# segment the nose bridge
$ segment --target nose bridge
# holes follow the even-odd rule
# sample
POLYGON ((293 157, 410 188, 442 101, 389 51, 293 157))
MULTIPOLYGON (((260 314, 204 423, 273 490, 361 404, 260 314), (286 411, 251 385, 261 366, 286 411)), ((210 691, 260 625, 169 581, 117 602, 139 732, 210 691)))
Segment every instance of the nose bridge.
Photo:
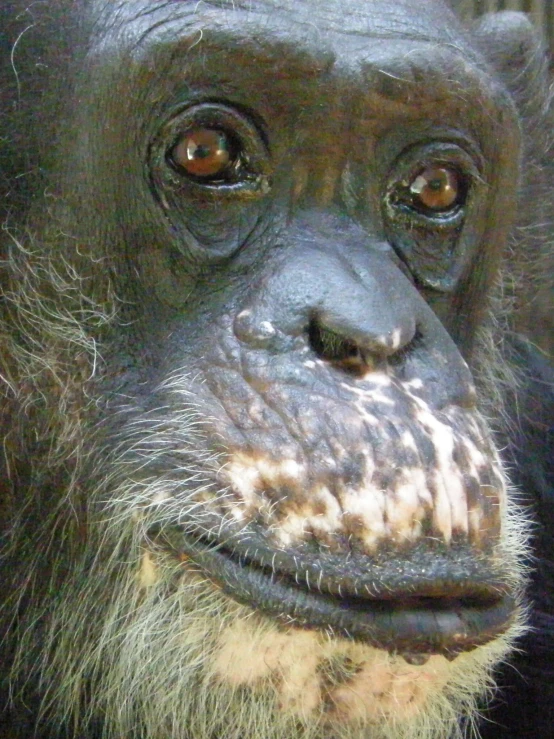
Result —
POLYGON ((317 109, 312 108, 309 122, 299 130, 294 153, 294 160, 292 166, 292 203, 295 208, 323 209, 340 202, 341 185, 343 173, 346 169, 351 147, 351 119, 352 96, 337 75, 326 79, 326 89, 328 94, 318 105, 317 109))
POLYGON ((299 160, 293 165, 293 179, 292 202, 293 207, 308 203, 318 208, 327 208, 339 198, 342 173, 346 165, 346 158, 344 154, 332 156, 326 151, 326 157, 314 156, 313 161, 299 160))

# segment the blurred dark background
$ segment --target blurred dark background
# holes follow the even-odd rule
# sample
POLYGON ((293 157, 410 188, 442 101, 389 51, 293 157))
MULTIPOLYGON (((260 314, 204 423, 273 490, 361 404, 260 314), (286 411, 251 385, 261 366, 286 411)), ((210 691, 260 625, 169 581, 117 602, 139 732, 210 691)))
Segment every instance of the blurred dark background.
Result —
POLYGON ((464 19, 470 19, 483 13, 501 10, 517 10, 527 12, 543 33, 550 49, 554 51, 554 0, 454 0, 454 4, 464 19))

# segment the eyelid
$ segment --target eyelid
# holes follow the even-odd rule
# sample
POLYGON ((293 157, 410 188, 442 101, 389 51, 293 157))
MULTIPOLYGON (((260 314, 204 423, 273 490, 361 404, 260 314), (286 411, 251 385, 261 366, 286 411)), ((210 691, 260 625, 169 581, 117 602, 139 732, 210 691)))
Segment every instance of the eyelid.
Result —
POLYGON ((394 161, 389 171, 384 198, 385 208, 389 219, 397 218, 400 210, 404 209, 404 216, 424 225, 440 227, 455 226, 463 217, 467 206, 471 198, 471 192, 475 184, 483 181, 481 174, 481 159, 473 151, 469 152, 457 142, 439 141, 416 144, 403 151, 394 161), (411 208, 406 202, 402 203, 402 191, 409 194, 410 186, 419 173, 428 168, 444 168, 457 172, 463 185, 464 195, 462 203, 444 211, 421 211, 415 207, 411 208))
POLYGON ((265 137, 258 127, 258 123, 240 109, 226 103, 202 101, 177 110, 161 129, 151 146, 150 159, 150 168, 156 179, 161 180, 159 185, 173 188, 185 188, 188 194, 203 197, 256 197, 266 194, 270 188, 271 161, 265 137), (183 135, 194 128, 212 128, 224 131, 234 140, 239 153, 233 166, 229 167, 224 178, 216 179, 202 178, 189 175, 171 163, 171 153, 183 135))

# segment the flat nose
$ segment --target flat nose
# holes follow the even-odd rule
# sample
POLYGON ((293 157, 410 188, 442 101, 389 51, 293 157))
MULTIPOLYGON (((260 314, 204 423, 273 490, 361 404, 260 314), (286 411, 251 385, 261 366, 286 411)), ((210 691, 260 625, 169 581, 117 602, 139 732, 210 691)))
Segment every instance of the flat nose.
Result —
POLYGON ((297 336, 307 332, 312 349, 321 358, 337 364, 344 360, 349 369, 357 362, 372 365, 397 353, 410 344, 417 332, 419 295, 388 256, 378 251, 364 253, 363 265, 355 266, 340 254, 314 248, 304 248, 287 260, 271 278, 262 301, 269 309, 272 324, 286 335, 297 336))
POLYGON ((316 358, 355 377, 365 378, 373 371, 383 371, 394 376, 397 381, 409 383, 431 407, 441 408, 452 403, 469 407, 475 404, 475 395, 470 372, 450 336, 418 291, 392 258, 389 246, 370 241, 366 234, 345 233, 340 239, 324 234, 322 240, 304 230, 294 241, 294 248, 283 252, 281 261, 268 266, 268 272, 262 281, 249 287, 249 297, 238 311, 234 331, 242 342, 259 349, 266 349, 269 356, 291 352, 306 344, 316 358))
POLYGON ((390 357, 408 345, 414 338, 417 328, 417 307, 414 303, 414 294, 411 290, 401 289, 404 285, 397 280, 396 268, 380 257, 373 259, 369 255, 367 267, 363 276, 341 264, 339 272, 334 265, 329 266, 326 275, 326 285, 316 305, 311 308, 310 334, 312 345, 316 350, 319 344, 328 347, 321 356, 331 356, 333 339, 344 342, 365 357, 375 359, 390 357))

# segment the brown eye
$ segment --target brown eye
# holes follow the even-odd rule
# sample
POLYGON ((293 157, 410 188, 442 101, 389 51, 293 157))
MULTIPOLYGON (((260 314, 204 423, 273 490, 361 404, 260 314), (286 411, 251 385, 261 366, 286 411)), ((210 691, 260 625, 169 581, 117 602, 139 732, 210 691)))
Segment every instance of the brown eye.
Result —
POLYGON ((204 127, 196 127, 184 133, 171 152, 171 158, 176 166, 190 175, 200 178, 212 179, 223 175, 236 158, 235 148, 232 143, 229 136, 223 131, 214 128, 204 127))
POLYGON ((410 183, 409 190, 413 205, 427 211, 442 212, 449 210, 463 201, 463 187, 460 176, 456 171, 445 167, 427 167, 410 183))

